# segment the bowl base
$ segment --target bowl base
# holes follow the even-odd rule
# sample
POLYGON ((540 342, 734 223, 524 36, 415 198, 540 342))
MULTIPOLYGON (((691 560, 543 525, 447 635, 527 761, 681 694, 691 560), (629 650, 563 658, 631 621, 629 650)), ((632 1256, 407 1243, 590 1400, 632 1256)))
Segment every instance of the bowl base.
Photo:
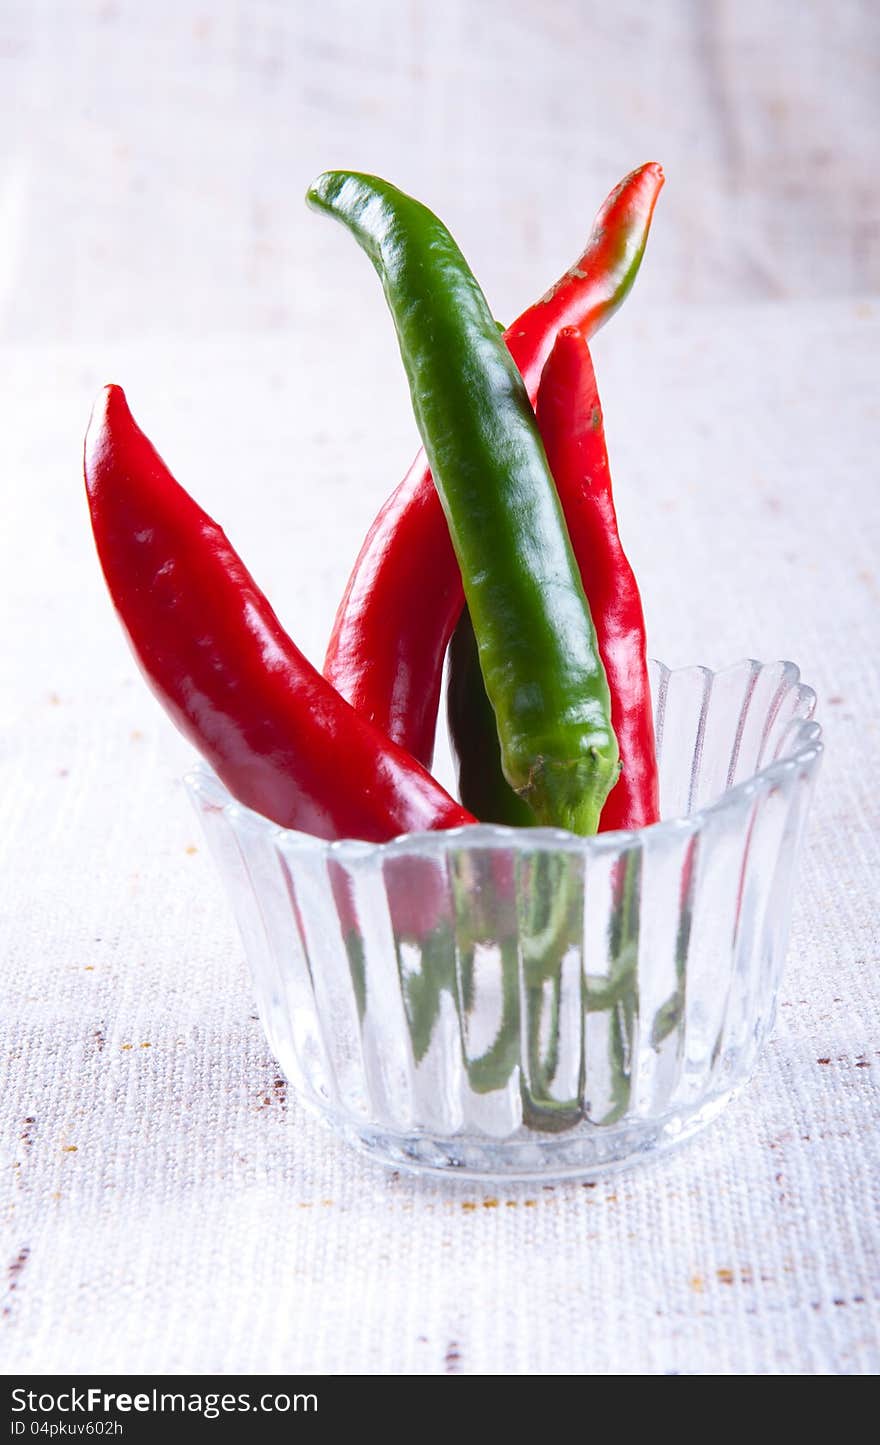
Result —
POLYGON ((336 1132, 379 1163, 401 1171, 487 1182, 589 1180, 619 1169, 636 1166, 689 1140, 719 1115, 737 1090, 731 1089, 692 1108, 681 1110, 660 1120, 630 1120, 619 1125, 597 1126, 565 1136, 525 1137, 501 1141, 486 1137, 440 1138, 423 1133, 398 1134, 320 1115, 336 1132))

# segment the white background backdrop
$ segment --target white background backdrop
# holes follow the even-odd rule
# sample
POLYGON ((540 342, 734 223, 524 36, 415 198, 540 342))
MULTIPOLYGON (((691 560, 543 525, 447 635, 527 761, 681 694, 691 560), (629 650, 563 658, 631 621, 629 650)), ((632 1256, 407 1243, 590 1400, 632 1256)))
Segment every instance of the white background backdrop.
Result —
POLYGON ((670 0, 654 5, 627 0, 608 6, 588 0, 380 0, 368 5, 348 0, 222 0, 218 2, 5 0, 0 17, 2 251, 0 255, 0 324, 11 339, 101 338, 277 331, 307 315, 326 316, 327 301, 342 290, 340 316, 362 304, 363 276, 317 264, 333 244, 301 204, 305 187, 319 171, 339 164, 385 174, 450 218, 499 315, 510 315, 565 266, 600 197, 640 160, 661 159, 671 180, 640 302, 860 294, 880 288, 880 195, 875 157, 880 105, 880 18, 871 0, 670 0))
POLYGON ((100 1370, 825 1372, 877 1370, 877 807, 878 400, 880 13, 871 3, 549 3, 133 3, 6 0, 0 11, 0 577, 5 610, 0 797, 0 915, 4 945, 0 1094, 3 1164, 0 1348, 6 1368, 100 1370), (830 750, 810 834, 776 1036, 759 1077, 717 1128, 674 1161, 591 1189, 479 1191, 391 1178, 338 1146, 288 1098, 255 1021, 240 946, 176 780, 190 756, 141 685, 111 614, 93 555, 77 469, 88 408, 101 382, 115 379, 176 473, 226 527, 299 642, 318 661, 347 571, 370 519, 407 464, 416 438, 391 330, 374 277, 348 237, 303 207, 312 175, 332 164, 374 169, 416 192, 448 220, 501 317, 520 311, 576 256, 606 190, 643 159, 660 159, 669 177, 635 295, 594 347, 624 536, 643 585, 652 651, 673 664, 791 655, 818 690, 830 750))

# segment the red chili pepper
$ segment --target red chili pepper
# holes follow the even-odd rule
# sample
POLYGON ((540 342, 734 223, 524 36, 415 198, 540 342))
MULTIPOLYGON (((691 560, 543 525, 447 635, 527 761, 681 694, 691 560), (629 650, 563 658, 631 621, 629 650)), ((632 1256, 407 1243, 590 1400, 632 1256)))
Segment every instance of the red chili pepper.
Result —
MULTIPOLYGON (((464 603, 461 579, 444 516, 422 451, 378 516, 364 542, 336 616, 324 664, 324 675, 352 705, 423 762, 430 766, 446 649, 464 603)), ((596 332, 623 300, 641 261, 654 206, 664 180, 661 166, 650 162, 627 176, 608 198, 596 218, 585 252, 560 281, 504 334, 533 404, 542 370, 560 327, 577 324, 586 336, 596 332)))
POLYGON ((450 828, 475 821, 417 762, 347 704, 294 645, 218 525, 181 488, 132 418, 121 388, 110 385, 96 404, 85 443, 85 478, 96 544, 110 593, 136 657, 151 686, 181 731, 197 746, 238 800, 280 824, 330 839, 345 837, 382 842, 405 832, 450 828))
POLYGON ((621 772, 602 809, 599 830, 646 827, 659 819, 658 782, 643 610, 635 577, 619 540, 599 396, 588 345, 577 328, 561 329, 541 378, 536 407, 538 423, 588 600, 610 689, 612 722, 620 750, 621 772))

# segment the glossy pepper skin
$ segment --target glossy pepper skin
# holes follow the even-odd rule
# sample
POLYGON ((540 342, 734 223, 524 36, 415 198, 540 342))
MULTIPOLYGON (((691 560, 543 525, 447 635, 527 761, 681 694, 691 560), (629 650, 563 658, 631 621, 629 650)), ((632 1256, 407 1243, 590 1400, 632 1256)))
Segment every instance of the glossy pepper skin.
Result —
POLYGON ((346 837, 382 842, 404 832, 457 826, 474 821, 417 762, 347 705, 294 645, 218 525, 181 488, 131 416, 122 388, 109 386, 97 401, 86 436, 84 474, 95 541, 111 597, 147 681, 181 731, 200 750, 237 799, 279 824, 330 839, 346 837))
MULTIPOLYGON (((324 664, 325 675, 354 706, 429 767, 431 759, 446 649, 464 605, 461 578, 442 509, 423 450, 377 517, 358 556, 336 616, 324 664)), ((655 204, 664 180, 661 166, 649 162, 628 175, 608 197, 595 219, 585 251, 553 288, 510 327, 504 337, 534 404, 541 372, 561 326, 577 325, 589 336, 602 325, 625 299, 640 266, 655 204)))
POLYGON ((576 328, 563 328, 544 369, 538 393, 536 416, 593 614, 611 693, 612 720, 621 753, 621 774, 603 807, 599 831, 644 828, 659 820, 659 790, 651 695, 647 666, 644 612, 635 575, 621 544, 616 518, 600 400, 588 345, 576 328))
MULTIPOLYGON (((636 579, 621 544, 616 519, 600 401, 588 345, 577 329, 562 329, 542 374, 535 412, 590 606, 611 695, 611 716, 620 751, 621 772, 602 809, 599 831, 643 828, 659 820, 659 792, 643 610, 636 579)), ((514 825, 522 823, 522 801, 508 788, 501 769, 494 715, 484 688, 475 651, 459 633, 464 617, 452 643, 449 697, 450 732, 459 760, 461 798, 481 820, 514 825)))
POLYGON ((416 418, 447 521, 479 647, 482 673, 496 716, 505 776, 541 822, 585 834, 596 831, 601 808, 618 772, 618 750, 610 720, 610 699, 590 614, 526 388, 481 291, 447 228, 425 206, 378 178, 350 172, 326 172, 308 192, 309 203, 345 224, 371 259, 381 279, 397 333, 416 418))

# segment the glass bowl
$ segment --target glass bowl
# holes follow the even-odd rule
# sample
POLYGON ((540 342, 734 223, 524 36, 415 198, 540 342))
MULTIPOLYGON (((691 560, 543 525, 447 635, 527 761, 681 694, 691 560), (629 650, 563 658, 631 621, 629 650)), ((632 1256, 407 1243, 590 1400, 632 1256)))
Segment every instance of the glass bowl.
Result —
POLYGON ((651 664, 663 821, 644 830, 581 838, 559 830, 482 826, 402 837, 385 845, 325 841, 281 828, 234 801, 212 773, 200 768, 186 780, 236 914, 270 1048, 300 1096, 349 1139, 392 1166, 486 1178, 590 1176, 683 1141, 715 1116, 749 1076, 772 1023, 786 947, 796 858, 822 749, 813 693, 792 663, 746 661, 720 672, 651 664))

